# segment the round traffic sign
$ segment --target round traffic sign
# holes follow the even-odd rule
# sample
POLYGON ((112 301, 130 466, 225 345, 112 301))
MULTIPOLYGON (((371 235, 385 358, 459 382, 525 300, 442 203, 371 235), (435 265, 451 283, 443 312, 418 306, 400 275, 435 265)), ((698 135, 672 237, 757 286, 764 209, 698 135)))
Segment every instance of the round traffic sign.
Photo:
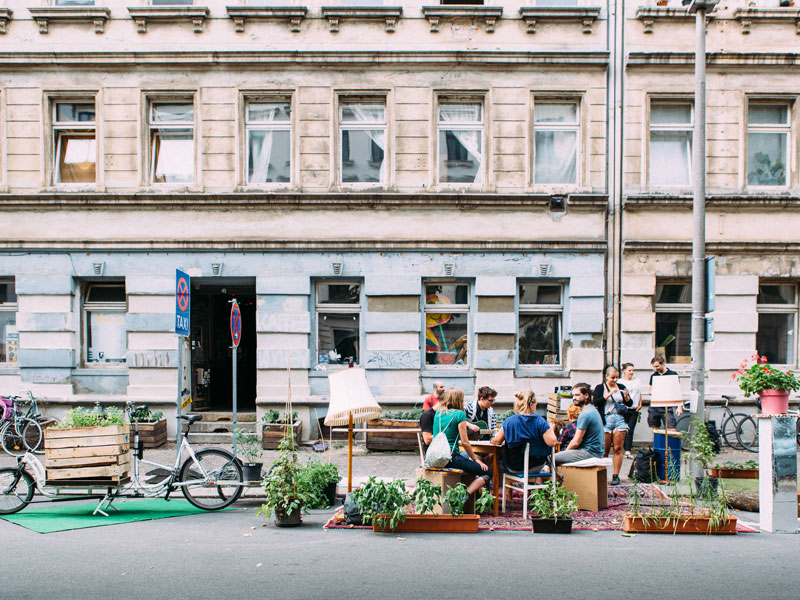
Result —
POLYGON ((178 279, 177 290, 177 297, 178 307, 183 311, 187 310, 189 305, 189 289, 187 281, 183 276, 178 279))
POLYGON ((230 319, 230 325, 232 341, 234 347, 238 347, 241 339, 241 331, 242 329, 240 308, 237 300, 233 300, 232 305, 230 319))

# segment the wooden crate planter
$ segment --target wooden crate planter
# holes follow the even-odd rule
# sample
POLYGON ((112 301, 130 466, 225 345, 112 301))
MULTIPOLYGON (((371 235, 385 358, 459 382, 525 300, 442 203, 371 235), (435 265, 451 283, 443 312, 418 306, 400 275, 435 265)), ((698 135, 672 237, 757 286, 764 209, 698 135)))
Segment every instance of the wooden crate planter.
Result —
POLYGON ((402 430, 407 429, 418 429, 420 425, 418 421, 390 419, 375 419, 367 422, 367 429, 397 429, 397 431, 371 433, 367 432, 366 437, 366 446, 369 451, 413 451, 418 450, 417 432, 407 432, 402 430))
MULTIPOLYGON (((284 434, 285 424, 281 423, 262 423, 262 449, 277 450, 284 434)), ((291 425, 295 444, 298 446, 301 440, 302 426, 302 422, 298 420, 291 425)))
POLYGON ((723 468, 711 468, 709 474, 711 477, 718 478, 726 478, 759 479, 759 470, 755 468, 735 469, 723 468))
POLYGON ((374 532, 411 533, 478 533, 479 515, 464 515, 454 516, 450 515, 408 514, 403 522, 398 524, 394 530, 390 530, 388 526, 381 528, 374 521, 372 526, 374 532))
MULTIPOLYGON (((158 421, 150 423, 139 423, 137 426, 139 439, 144 448, 157 448, 165 444, 167 440, 167 423, 165 418, 158 421)), ((133 442, 134 438, 134 425, 130 426, 130 441, 133 442)))
POLYGON ((727 522, 717 529, 709 530, 709 517, 701 515, 685 515, 677 519, 673 517, 647 517, 647 524, 641 517, 630 515, 624 515, 623 530, 630 533, 656 533, 679 534, 736 534, 737 519, 731 516, 727 522))
POLYGON ((547 421, 551 423, 557 420, 561 420, 566 423, 568 420, 566 410, 561 410, 561 398, 555 393, 548 394, 547 415, 547 421))
POLYGON ((61 482, 79 484, 83 482, 116 484, 130 476, 130 461, 129 424, 98 427, 56 429, 51 427, 45 430, 45 458, 46 478, 48 482, 61 482))

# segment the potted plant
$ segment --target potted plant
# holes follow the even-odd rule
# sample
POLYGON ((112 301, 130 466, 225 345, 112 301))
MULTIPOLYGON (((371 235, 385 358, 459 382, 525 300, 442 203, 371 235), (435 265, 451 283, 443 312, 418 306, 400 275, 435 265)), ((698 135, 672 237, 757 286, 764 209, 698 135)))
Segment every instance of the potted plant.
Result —
MULTIPOLYGON (((281 415, 278 410, 272 409, 266 412, 262 417, 262 448, 274 450, 278 449, 287 423, 287 413, 281 415)), ((302 427, 302 423, 298 418, 298 413, 292 410, 291 419, 289 423, 295 444, 299 444, 301 439, 302 427)))
POLYGON ((718 482, 717 478, 708 476, 705 471, 709 469, 716 453, 712 442, 709 437, 707 423, 697 416, 693 416, 691 420, 691 426, 687 441, 687 450, 689 458, 697 461, 702 465, 704 473, 702 477, 696 478, 695 484, 700 493, 715 494, 717 488, 718 482))
POLYGON ((91 478, 98 483, 118 484, 130 475, 130 425, 125 423, 122 409, 109 407, 102 411, 99 401, 91 412, 82 406, 68 410, 60 422, 44 430, 46 480, 51 481, 83 480, 91 478))
POLYGON ((371 451, 412 451, 417 449, 418 445, 416 433, 403 431, 407 429, 417 429, 423 412, 421 407, 416 406, 408 411, 384 411, 380 418, 367 421, 367 429, 395 429, 399 431, 382 431, 373 433, 367 432, 366 437, 366 448, 371 451))
POLYGON ((312 498, 309 504, 309 508, 327 508, 335 504, 336 498, 336 488, 337 484, 340 479, 338 468, 335 464, 311 459, 302 469, 300 473, 301 482, 308 490, 312 498))
POLYGON ((242 461, 244 482, 259 482, 262 478, 262 471, 263 463, 258 460, 261 455, 261 450, 258 435, 255 433, 240 429, 236 429, 234 432, 236 443, 237 454, 241 456, 244 460, 242 461))
POLYGON ((742 463, 731 461, 727 461, 721 464, 715 464, 710 469, 710 473, 712 477, 721 478, 756 479, 759 477, 759 466, 757 461, 753 460, 749 460, 742 463))
POLYGON ((265 503, 256 511, 265 518, 274 513, 275 524, 280 527, 299 526, 302 522, 302 513, 307 512, 312 496, 300 476, 301 468, 298 462, 296 446, 290 427, 287 423, 283 437, 280 441, 278 451, 278 458, 273 462, 269 471, 263 480, 263 484, 265 495, 265 503))
POLYGON ((739 386, 746 395, 758 394, 761 400, 762 413, 767 415, 788 413, 789 393, 800 389, 800 380, 791 370, 783 371, 768 364, 766 356, 760 357, 754 353, 750 358, 742 362, 739 369, 732 375, 731 380, 737 380, 739 386), (751 360, 756 361, 752 364, 748 364, 751 360))
POLYGON ((530 516, 533 533, 572 533, 572 518, 578 510, 577 495, 573 492, 567 490, 560 484, 549 481, 545 487, 532 490, 529 496, 529 505, 532 512, 537 513, 530 516))
POLYGON ((157 448, 165 444, 167 440, 167 423, 162 411, 151 412, 149 408, 143 407, 131 413, 131 426, 130 435, 133 442, 135 432, 138 433, 140 445, 144 448, 157 448))

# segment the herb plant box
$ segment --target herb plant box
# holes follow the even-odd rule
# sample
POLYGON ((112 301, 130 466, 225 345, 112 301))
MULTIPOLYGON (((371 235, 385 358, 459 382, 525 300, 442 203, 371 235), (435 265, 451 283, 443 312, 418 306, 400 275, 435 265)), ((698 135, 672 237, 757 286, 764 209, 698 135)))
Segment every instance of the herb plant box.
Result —
MULTIPOLYGON (((281 440, 284 434, 285 423, 262 423, 262 448, 274 450, 278 449, 281 440)), ((291 425, 295 446, 299 444, 301 440, 302 426, 302 422, 298 420, 291 425)))
POLYGON ((405 429, 419 429, 419 421, 392 419, 375 419, 367 422, 367 429, 395 429, 398 431, 381 432, 371 433, 367 432, 366 437, 366 446, 369 451, 413 451, 418 449, 417 433, 413 431, 412 432, 402 431, 405 429))
POLYGON ((531 516, 532 530, 533 533, 552 533, 567 534, 572 532, 572 518, 547 519, 536 516, 531 516))
POLYGON ((61 482, 78 484, 85 482, 114 484, 128 478, 130 473, 130 465, 129 424, 94 427, 68 428, 46 428, 45 433, 45 458, 46 478, 48 482, 61 482))
MULTIPOLYGON (((136 427, 138 431, 139 440, 142 444, 143 448, 157 448, 165 444, 167 440, 167 424, 166 419, 162 419, 156 422, 148 422, 138 423, 136 427)), ((130 440, 134 441, 134 425, 130 426, 130 440)))
POLYGON ((455 515, 407 514, 404 522, 399 523, 392 531, 387 525, 380 528, 375 520, 372 526, 374 532, 415 533, 478 533, 479 515, 455 515))
POLYGON ((732 469, 728 468, 710 468, 710 476, 716 478, 726 478, 759 479, 759 470, 755 468, 732 469))
POLYGON ((736 534, 736 525, 737 521, 736 517, 731 517, 723 524, 715 529, 710 529, 708 516, 700 515, 686 515, 666 517, 647 516, 646 520, 639 516, 624 514, 623 531, 631 533, 657 533, 680 534, 736 534))

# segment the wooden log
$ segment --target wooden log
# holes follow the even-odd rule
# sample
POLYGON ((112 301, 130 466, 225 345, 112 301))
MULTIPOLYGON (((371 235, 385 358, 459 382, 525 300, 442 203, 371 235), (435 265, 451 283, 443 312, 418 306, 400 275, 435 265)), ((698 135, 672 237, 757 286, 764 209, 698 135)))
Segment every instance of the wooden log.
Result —
POLYGON ((737 510, 741 510, 751 512, 759 512, 759 496, 757 492, 726 491, 729 506, 737 510))

